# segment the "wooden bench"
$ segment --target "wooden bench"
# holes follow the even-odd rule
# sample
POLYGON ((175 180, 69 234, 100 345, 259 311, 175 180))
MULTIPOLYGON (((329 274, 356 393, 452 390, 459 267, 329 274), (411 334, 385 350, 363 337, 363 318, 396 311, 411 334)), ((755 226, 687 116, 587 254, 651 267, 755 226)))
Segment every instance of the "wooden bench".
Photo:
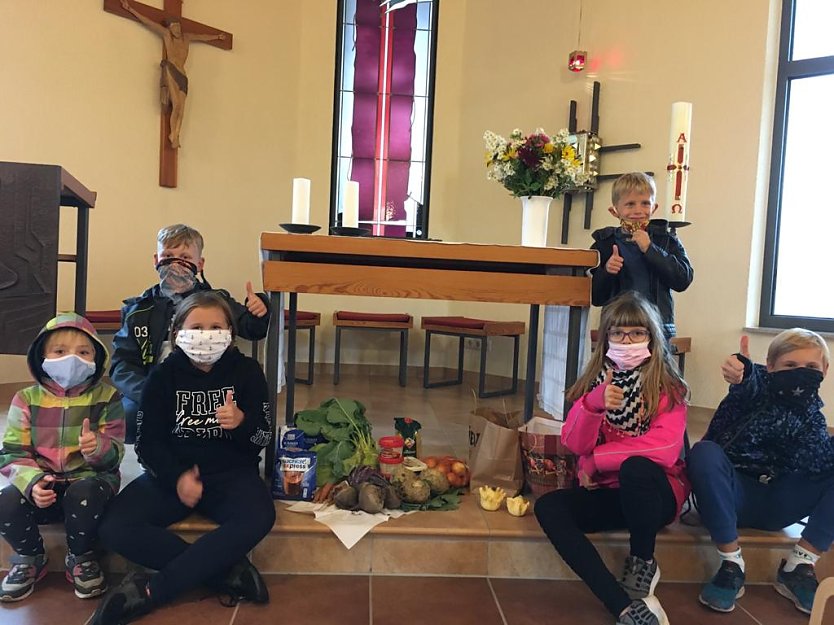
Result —
MULTIPOLYGON (((303 378, 296 376, 295 381, 308 385, 312 385, 314 381, 315 351, 315 343, 316 327, 320 325, 321 321, 321 314, 316 312, 297 310, 296 315, 296 330, 307 330, 309 333, 307 377, 303 378)), ((289 322, 289 311, 284 309, 284 326, 287 330, 289 322)))
POLYGON ((93 326, 99 334, 114 334, 121 328, 121 311, 117 309, 115 310, 107 310, 87 311, 84 316, 93 326))
POLYGON ((463 384, 463 359, 465 339, 472 338, 480 341, 480 359, 478 397, 483 398, 512 394, 516 394, 518 387, 518 365, 520 336, 525 333, 526 327, 525 322, 494 321, 454 316, 440 316, 436 317, 422 317, 420 328, 426 332, 424 357, 423 388, 430 388, 463 384), (514 346, 512 382, 511 387, 487 392, 485 387, 488 341, 488 337, 512 337, 514 346), (459 337, 457 378, 433 382, 429 381, 431 338, 433 334, 459 337))
POLYGON ((406 313, 396 313, 392 314, 343 311, 335 311, 333 317, 333 324, 336 329, 334 363, 334 385, 339 385, 340 368, 341 332, 346 329, 391 332, 400 332, 399 369, 399 385, 405 387, 407 382, 407 368, 408 334, 413 325, 413 319, 411 315, 406 313))

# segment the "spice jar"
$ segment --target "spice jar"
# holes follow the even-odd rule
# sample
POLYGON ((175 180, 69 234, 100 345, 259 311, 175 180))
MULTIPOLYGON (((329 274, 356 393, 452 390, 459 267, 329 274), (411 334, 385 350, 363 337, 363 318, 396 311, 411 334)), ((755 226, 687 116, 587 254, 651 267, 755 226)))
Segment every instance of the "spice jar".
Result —
POLYGON ((395 469, 403 463, 403 455, 393 456, 384 456, 381 452, 378 459, 379 461, 379 465, 380 473, 387 479, 391 478, 395 469))
POLYGON ((396 435, 394 436, 386 436, 379 439, 380 455, 379 453, 380 458, 391 458, 389 459, 399 458, 398 464, 402 462, 404 441, 402 437, 396 435))

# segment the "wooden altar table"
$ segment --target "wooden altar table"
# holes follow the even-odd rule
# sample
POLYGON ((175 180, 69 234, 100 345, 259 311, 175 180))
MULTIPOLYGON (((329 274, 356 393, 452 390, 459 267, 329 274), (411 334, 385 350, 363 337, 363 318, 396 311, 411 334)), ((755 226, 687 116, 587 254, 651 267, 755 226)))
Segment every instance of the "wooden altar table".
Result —
MULTIPOLYGON (((301 235, 264 232, 261 236, 263 287, 270 297, 271 317, 266 349, 266 371, 271 404, 271 418, 276 437, 279 355, 283 350, 284 298, 288 294, 288 314, 285 422, 290 423, 294 413, 294 395, 297 293, 525 304, 530 306, 524 411, 526 420, 532 416, 535 392, 540 305, 570 306, 566 386, 575 382, 579 361, 580 325, 591 304, 591 280, 587 270, 598 265, 598 252, 584 249, 548 248, 357 237, 301 235)), ((275 448, 274 444, 267 448, 265 471, 270 476, 273 469, 275 448)))

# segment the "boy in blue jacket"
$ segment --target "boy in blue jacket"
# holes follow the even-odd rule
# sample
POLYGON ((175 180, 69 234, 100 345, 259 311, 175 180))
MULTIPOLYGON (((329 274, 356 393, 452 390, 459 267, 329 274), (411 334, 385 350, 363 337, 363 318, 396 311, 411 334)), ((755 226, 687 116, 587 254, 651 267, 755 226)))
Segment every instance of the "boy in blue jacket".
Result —
POLYGON ((702 441, 693 446, 687 461, 689 475, 702 520, 717 547, 721 562, 719 570, 701 592, 699 599, 704 605, 721 612, 733 611, 737 599, 744 594, 745 565, 738 542, 737 526, 776 531, 809 517, 801 538, 778 569, 775 589, 803 612, 810 613, 817 587, 814 565, 834 541, 834 440, 829 436, 818 390, 828 370, 830 356, 826 343, 818 334, 804 329, 791 329, 780 333, 769 346, 765 365, 753 364, 750 359, 747 336, 742 336, 740 352, 727 358, 722 367, 723 378, 730 384, 729 393, 719 406, 702 441))

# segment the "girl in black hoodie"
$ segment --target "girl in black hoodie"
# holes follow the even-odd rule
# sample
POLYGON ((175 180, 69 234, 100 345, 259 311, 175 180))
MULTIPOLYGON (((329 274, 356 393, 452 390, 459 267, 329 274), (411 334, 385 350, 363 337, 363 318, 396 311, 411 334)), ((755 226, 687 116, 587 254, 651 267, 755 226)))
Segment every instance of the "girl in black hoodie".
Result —
POLYGON ((91 623, 105 625, 127 622, 201 584, 237 598, 264 603, 269 597, 261 576, 245 556, 271 529, 275 519, 275 508, 268 489, 258 472, 259 453, 271 440, 267 383, 258 362, 243 355, 232 345, 235 333, 228 303, 213 291, 193 293, 180 303, 172 321, 171 342, 177 346, 170 356, 152 371, 143 390, 137 422, 136 452, 146 472, 132 482, 113 500, 99 533, 106 546, 133 562, 158 572, 151 574, 130 575, 102 601, 91 623), (190 515, 194 510, 219 525, 191 545, 166 528, 190 515))

